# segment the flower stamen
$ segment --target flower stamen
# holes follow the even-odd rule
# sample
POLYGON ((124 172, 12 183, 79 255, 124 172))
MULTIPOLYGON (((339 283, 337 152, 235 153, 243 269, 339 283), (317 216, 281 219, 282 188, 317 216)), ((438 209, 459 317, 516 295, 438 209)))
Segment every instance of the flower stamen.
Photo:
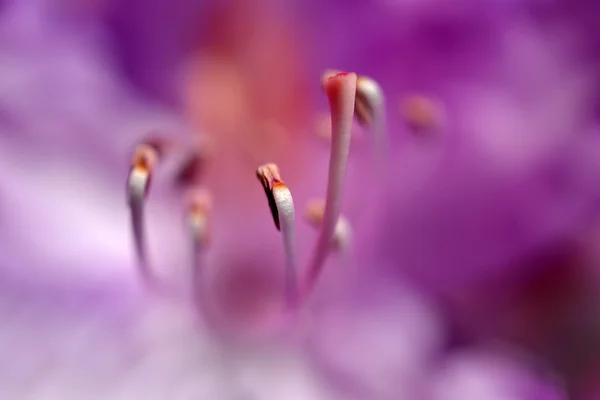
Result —
POLYGON ((212 197, 208 189, 202 187, 190 188, 186 194, 185 203, 188 222, 192 239, 195 247, 205 247, 210 243, 211 233, 209 222, 209 217, 212 211, 212 197))
POLYGON ((360 123, 366 126, 371 126, 375 117, 375 113, 381 108, 383 101, 383 95, 380 87, 373 79, 363 76, 359 76, 357 80, 357 91, 355 109, 355 113, 360 123))
POLYGON ((202 266, 201 258, 204 252, 203 251, 210 244, 211 238, 210 216, 213 204, 211 193, 208 189, 201 187, 195 187, 188 189, 185 198, 186 220, 190 230, 192 249, 192 268, 191 272, 192 278, 192 293, 199 283, 198 278, 200 274, 202 266))
POLYGON ((417 134, 434 131, 440 127, 442 123, 442 117, 441 108, 434 100, 422 95, 411 95, 402 100, 400 106, 401 115, 410 129, 417 134))
POLYGON ((385 115, 385 100, 383 92, 379 84, 371 78, 364 76, 359 76, 357 80, 357 87, 355 107, 355 114, 361 124, 370 128, 373 138, 375 148, 379 155, 383 154, 387 146, 385 115))
POLYGON ((156 283, 153 275, 148 266, 145 244, 144 210, 145 206, 145 201, 149 193, 152 174, 159 162, 159 152, 156 147, 146 143, 143 143, 135 150, 128 179, 127 194, 131 215, 131 220, 134 237, 134 242, 137 260, 141 275, 148 284, 153 285, 156 283))
POLYGON ((297 279, 297 260, 295 240, 295 210, 291 192, 287 186, 281 179, 279 168, 273 163, 260 166, 257 170, 257 176, 263 187, 269 203, 270 210, 274 220, 277 229, 281 231, 283 240, 286 260, 286 297, 289 306, 295 305, 297 298, 297 292, 298 288, 297 279))
POLYGON ((351 134, 357 87, 357 76, 353 73, 341 73, 325 78, 323 85, 328 98, 331 112, 332 128, 332 143, 330 151, 330 159, 327 190, 324 214, 319 236, 303 286, 303 295, 313 287, 331 248, 331 244, 335 234, 335 228, 340 215, 343 186, 350 146, 351 134))
MULTIPOLYGON (((347 249, 350 244, 352 234, 350 225, 347 219, 341 214, 335 226, 335 229, 333 243, 334 250, 339 251, 343 251, 347 249)), ((313 227, 318 229, 321 225, 323 221, 325 210, 325 202, 322 200, 310 200, 306 206, 305 211, 305 218, 313 227)))
MULTIPOLYGON (((387 147, 387 135, 385 109, 385 97, 379 84, 371 78, 360 75, 357 79, 355 104, 354 107, 354 114, 361 125, 370 128, 377 157, 384 155, 387 147)), ((325 71, 322 76, 323 82, 327 79, 341 72, 331 69, 325 71)))
POLYGON ((273 194, 273 184, 276 180, 281 182, 281 178, 278 166, 275 164, 272 163, 263 165, 258 168, 256 173, 257 177, 261 183, 265 192, 266 197, 267 197, 270 210, 276 227, 279 232, 280 228, 279 213, 273 194))

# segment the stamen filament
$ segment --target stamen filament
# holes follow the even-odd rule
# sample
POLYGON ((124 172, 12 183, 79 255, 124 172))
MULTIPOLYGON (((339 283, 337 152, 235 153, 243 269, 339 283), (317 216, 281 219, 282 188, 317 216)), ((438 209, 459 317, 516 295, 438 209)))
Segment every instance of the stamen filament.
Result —
MULTIPOLYGON (((351 241, 352 234, 350 225, 347 219, 341 214, 335 226, 333 245, 334 250, 341 252, 348 248, 351 241)), ((306 214, 305 215, 306 219, 314 228, 319 229, 323 220, 325 208, 325 202, 321 200, 310 200, 305 209, 306 214)))
POLYGON ((212 209, 212 198, 209 191, 207 189, 199 187, 188 190, 186 202, 188 220, 191 236, 195 245, 205 247, 210 241, 210 233, 208 217, 212 209))
POLYGON ((298 286, 297 281, 297 259, 295 239, 295 212, 293 200, 291 193, 287 186, 282 181, 275 181, 273 188, 273 195, 279 211, 280 219, 280 225, 284 244, 287 268, 286 279, 286 296, 290 306, 294 306, 297 300, 297 290, 298 286))
POLYGON ((132 166, 129 174, 127 191, 128 197, 128 202, 130 209, 136 255, 141 276, 148 285, 153 286, 156 284, 155 278, 150 270, 147 259, 147 255, 145 245, 145 228, 144 217, 145 201, 149 192, 150 188, 152 173, 159 160, 159 153, 154 147, 148 144, 141 144, 136 150, 132 162, 132 166))
POLYGON ((285 277, 286 285, 286 299, 289 307, 295 307, 298 297, 297 270, 297 253, 295 241, 295 209, 291 192, 287 186, 281 179, 278 167, 274 164, 267 164, 257 168, 257 176, 264 189, 268 199, 271 212, 277 229, 281 231, 282 235, 286 260, 286 273, 285 277))
POLYGON ((343 186, 345 175, 350 145, 351 134, 357 87, 357 76, 353 73, 341 73, 324 79, 323 85, 329 100, 332 122, 332 139, 325 210, 319 236, 303 286, 303 296, 312 289, 317 278, 329 253, 335 232, 335 228, 340 215, 343 186))
POLYGON ((198 279, 202 266, 201 258, 211 239, 210 220, 209 220, 212 209, 212 198, 210 192, 204 188, 191 188, 186 195, 186 218, 190 231, 192 250, 192 269, 191 273, 192 291, 194 291, 198 284, 198 279))

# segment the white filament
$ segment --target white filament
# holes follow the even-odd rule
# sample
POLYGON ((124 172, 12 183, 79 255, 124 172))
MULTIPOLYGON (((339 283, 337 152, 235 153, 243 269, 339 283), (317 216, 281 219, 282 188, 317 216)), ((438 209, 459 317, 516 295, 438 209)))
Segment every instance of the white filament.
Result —
POLYGON ((331 248, 332 239, 334 238, 336 225, 340 215, 343 186, 349 152, 354 111, 357 79, 356 74, 337 75, 327 79, 324 86, 329 99, 332 119, 332 139, 325 209, 323 221, 318 239, 303 287, 304 292, 311 289, 322 268, 331 248))
POLYGON ((272 193, 278 210, 280 227, 282 235, 286 260, 286 298, 293 304, 297 299, 297 253, 295 241, 295 209, 291 192, 284 184, 276 184, 273 189, 272 193))

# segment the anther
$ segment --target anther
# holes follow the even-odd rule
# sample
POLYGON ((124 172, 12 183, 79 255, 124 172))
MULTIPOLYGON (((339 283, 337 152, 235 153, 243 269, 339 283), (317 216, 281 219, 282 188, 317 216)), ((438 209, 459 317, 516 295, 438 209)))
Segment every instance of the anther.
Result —
POLYGON ((191 239, 191 290, 194 296, 200 284, 199 279, 201 275, 202 261, 205 252, 204 251, 210 243, 211 235, 210 217, 213 205, 211 193, 206 188, 200 187, 192 187, 187 189, 184 197, 185 217, 191 239))
POLYGON ((411 95, 401 101, 400 107, 401 115, 410 129, 415 133, 421 133, 438 129, 441 126, 443 117, 441 112, 441 108, 431 99, 422 95, 411 95))
MULTIPOLYGON (((348 220, 341 214, 335 226, 335 230, 333 242, 333 248, 337 251, 343 251, 347 249, 350 244, 352 232, 348 220)), ((319 229, 323 221, 325 210, 325 202, 322 200, 310 200, 305 209, 305 219, 315 228, 319 229)))
POLYGON ((382 90, 379 84, 374 80, 365 76, 359 76, 357 80, 357 86, 355 106, 355 114, 359 122, 363 125, 369 128, 373 137, 374 146, 379 157, 384 156, 387 147, 385 107, 385 98, 382 90))
POLYGON ((128 184, 130 189, 130 194, 134 191, 142 192, 145 197, 149 188, 150 178, 153 170, 159 162, 159 154, 157 150, 148 144, 142 144, 138 146, 133 155, 131 167, 128 184))
POLYGON ((209 223, 209 216, 212 211, 212 197, 209 191, 205 188, 190 188, 186 194, 185 199, 185 205, 191 234, 196 247, 204 247, 209 244, 211 233, 209 223))
POLYGON ((275 181, 281 181, 281 178, 278 166, 276 164, 270 163, 271 164, 266 164, 259 167, 256 172, 257 177, 261 183, 265 192, 266 197, 267 197, 270 210, 277 230, 280 230, 279 213, 273 194, 273 188, 275 181))
POLYGON ((366 126, 371 126, 377 114, 381 113, 381 108, 383 105, 383 93, 380 87, 373 79, 363 76, 359 76, 357 80, 357 90, 355 108, 355 113, 360 123, 366 126))
POLYGON ((321 85, 323 90, 325 90, 325 82, 330 78, 336 75, 341 73, 342 71, 335 69, 326 69, 321 76, 321 85))
MULTIPOLYGON (((354 109, 354 113, 359 123, 364 126, 370 129, 373 137, 374 146, 377 151, 378 157, 383 155, 387 146, 385 112, 385 97, 379 84, 371 78, 364 76, 357 76, 356 93, 354 109)), ((325 71, 322 76, 323 78, 323 89, 324 87, 324 82, 329 78, 341 72, 331 69, 325 71)))

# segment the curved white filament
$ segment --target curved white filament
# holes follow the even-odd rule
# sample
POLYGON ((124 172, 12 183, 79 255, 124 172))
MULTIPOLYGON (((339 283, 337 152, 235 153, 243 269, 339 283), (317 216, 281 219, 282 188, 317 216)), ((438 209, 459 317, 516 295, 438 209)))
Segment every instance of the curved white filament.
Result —
POLYGON ((303 285, 303 295, 311 290, 319 274, 330 251, 335 232, 336 225, 340 215, 343 186, 350 146, 351 131, 355 106, 357 83, 357 76, 353 73, 343 73, 326 78, 324 82, 324 87, 328 97, 331 112, 332 124, 332 138, 325 209, 323 220, 318 239, 303 285))

